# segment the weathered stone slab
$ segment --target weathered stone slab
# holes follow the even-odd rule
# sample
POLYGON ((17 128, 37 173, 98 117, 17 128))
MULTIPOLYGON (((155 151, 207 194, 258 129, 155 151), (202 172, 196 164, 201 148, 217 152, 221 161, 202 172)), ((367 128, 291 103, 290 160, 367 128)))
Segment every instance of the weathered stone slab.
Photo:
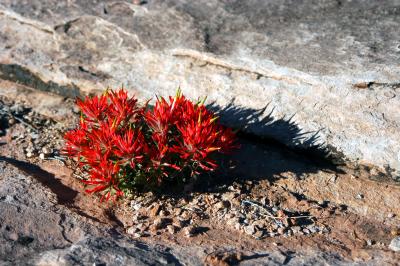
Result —
POLYGON ((242 127, 251 122, 243 114, 257 114, 254 119, 268 118, 248 126, 246 130, 260 136, 272 138, 294 147, 305 148, 321 145, 337 155, 356 162, 377 165, 396 175, 400 169, 400 44, 397 38, 400 34, 400 5, 398 1, 327 1, 293 3, 289 1, 189 1, 185 0, 165 1, 150 1, 143 5, 135 5, 130 1, 32 1, 26 2, 2 0, 0 8, 0 77, 68 96, 98 92, 109 86, 125 86, 140 97, 148 98, 158 94, 164 95, 173 94, 179 85, 188 96, 196 98, 208 95, 208 99, 223 108, 231 103, 236 109, 224 116, 228 124, 242 127), (265 113, 258 114, 254 111, 266 107, 265 113), (278 123, 272 122, 286 116, 278 123))

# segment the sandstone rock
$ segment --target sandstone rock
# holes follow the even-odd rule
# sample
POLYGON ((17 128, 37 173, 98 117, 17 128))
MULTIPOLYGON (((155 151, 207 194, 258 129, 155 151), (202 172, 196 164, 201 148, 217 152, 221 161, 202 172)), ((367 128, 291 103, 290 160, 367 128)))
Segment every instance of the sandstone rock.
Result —
MULTIPOLYGON (((26 167, 27 163, 12 159, 7 159, 0 155, 0 265, 75 265, 77 261, 84 265, 113 265, 117 264, 142 265, 152 265, 179 264, 177 258, 165 249, 149 246, 142 243, 132 241, 121 233, 102 224, 89 222, 87 218, 77 214, 57 202, 57 196, 49 188, 44 186, 36 179, 50 174, 37 167, 26 167), (31 173, 21 171, 17 168, 32 169, 31 173)), ((76 192, 69 188, 64 188, 63 192, 73 197, 76 192)), ((55 178, 54 182, 58 182, 55 178)))
POLYGON ((187 0, 155 1, 145 5, 135 5, 125 2, 78 2, 70 5, 48 1, 30 1, 24 5, 5 0, 0 5, 1 54, 0 59, 1 78, 16 81, 28 86, 69 96, 98 92, 108 86, 125 86, 142 98, 153 97, 155 93, 165 95, 174 93, 179 85, 187 95, 194 98, 207 95, 210 101, 221 107, 223 122, 258 135, 274 139, 294 148, 324 153, 328 150, 338 158, 385 167, 390 174, 398 175, 400 167, 399 98, 400 54, 396 38, 399 34, 398 1, 379 3, 360 0, 341 2, 332 0, 316 3, 305 2, 294 5, 289 2, 279 3, 258 0, 244 3, 240 1, 209 1, 205 4, 187 0), (265 107, 265 112, 256 112, 265 107), (52 10, 50 17, 47 10, 52 10))

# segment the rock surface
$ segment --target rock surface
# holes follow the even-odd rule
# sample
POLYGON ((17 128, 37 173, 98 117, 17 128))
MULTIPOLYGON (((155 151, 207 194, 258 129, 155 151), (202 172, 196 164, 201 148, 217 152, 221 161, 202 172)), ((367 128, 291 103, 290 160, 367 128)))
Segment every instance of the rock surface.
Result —
MULTIPOLYGON (((107 226, 75 212, 65 206, 58 204, 57 195, 35 178, 46 175, 46 171, 38 167, 16 160, 0 157, 0 265, 203 265, 204 259, 207 255, 200 246, 192 245, 190 247, 178 246, 165 247, 160 245, 151 245, 132 240, 127 236, 120 233, 118 228, 107 226)), ((262 251, 243 257, 240 265, 279 265, 290 262, 290 265, 318 264, 352 264, 348 260, 339 257, 334 253, 322 253, 310 250, 296 253, 296 255, 277 251, 262 251)), ((372 260, 367 263, 372 265, 377 262, 372 260)), ((381 253, 376 259, 381 260, 381 253)))
POLYGON ((255 265, 356 264, 361 261, 363 265, 389 264, 398 261, 398 254, 388 249, 393 237, 398 235, 399 209, 399 186, 392 182, 366 180, 372 172, 361 173, 360 169, 341 175, 339 169, 330 170, 313 163, 305 155, 293 153, 283 147, 240 138, 242 152, 227 158, 227 168, 234 167, 221 185, 216 187, 212 183, 191 185, 197 189, 204 187, 207 191, 157 197, 154 193, 141 193, 117 205, 98 204, 98 198, 83 194, 84 188, 58 152, 62 144, 62 133, 79 119, 72 100, 26 87, 9 81, 0 81, 0 265, 87 265, 142 264, 202 265, 206 263, 215 265, 240 261, 240 265, 255 265), (270 226, 270 222, 281 217, 285 227, 270 226), (248 236, 241 230, 244 225, 252 225, 253 229, 248 236), (268 212, 277 217, 266 221, 261 217, 268 212), (299 224, 292 216, 306 216, 299 224), (39 155, 47 149, 49 153, 42 159, 39 155), (356 199, 357 194, 364 195, 363 199, 356 199), (310 215, 318 220, 308 220, 310 215))
POLYGON ((400 164, 400 44, 396 36, 400 36, 400 4, 397 0, 378 2, 362 0, 350 1, 343 0, 308 1, 300 3, 289 1, 195 1, 181 0, 159 1, 152 0, 137 6, 131 1, 23 1, 1 0, 0 5, 0 77, 43 90, 70 96, 98 92, 109 86, 125 86, 140 97, 148 98, 158 94, 164 95, 173 94, 179 85, 183 88, 184 93, 194 98, 206 96, 224 113, 225 122, 257 135, 274 139, 292 147, 311 150, 326 149, 337 157, 382 167, 395 176, 399 176, 400 164), (256 112, 265 107, 264 112, 256 112))
MULTIPOLYGON (((132 265, 164 265, 168 263, 177 264, 178 260, 164 248, 147 246, 139 242, 133 241, 109 227, 96 223, 88 222, 85 218, 58 204, 54 194, 36 180, 34 176, 43 176, 46 172, 38 167, 28 165, 19 161, 6 159, 7 163, 1 156, 0 170, 0 264, 28 265, 113 265, 117 264, 132 265), (21 167, 29 172, 21 171, 16 167, 21 167)), ((66 187, 64 193, 69 192, 66 187)))

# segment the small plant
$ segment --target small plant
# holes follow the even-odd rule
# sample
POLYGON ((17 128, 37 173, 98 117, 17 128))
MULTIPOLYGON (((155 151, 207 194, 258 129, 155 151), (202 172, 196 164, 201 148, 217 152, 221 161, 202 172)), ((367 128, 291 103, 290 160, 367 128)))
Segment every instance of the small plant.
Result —
POLYGON ((139 105, 136 98, 130 98, 124 89, 118 91, 108 90, 101 96, 87 97, 83 100, 77 100, 77 104, 81 110, 81 119, 76 129, 67 132, 64 137, 66 142, 63 153, 78 162, 78 167, 88 174, 88 178, 82 181, 91 187, 85 192, 101 194, 101 201, 119 198, 139 187, 145 187, 150 188, 161 185, 165 180, 182 182, 187 178, 198 176, 201 172, 214 171, 218 166, 216 162, 212 157, 216 152, 225 153, 236 147, 234 134, 231 129, 222 126, 217 123, 217 117, 204 106, 204 100, 194 103, 181 94, 180 89, 174 97, 165 98, 159 97, 152 108, 147 104, 143 106, 139 105))

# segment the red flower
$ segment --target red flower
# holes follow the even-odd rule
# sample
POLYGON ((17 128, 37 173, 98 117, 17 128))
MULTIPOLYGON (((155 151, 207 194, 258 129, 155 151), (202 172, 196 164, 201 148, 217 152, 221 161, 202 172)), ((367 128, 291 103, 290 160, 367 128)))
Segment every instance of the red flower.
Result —
POLYGON ((183 96, 179 90, 175 97, 163 98, 158 98, 153 109, 139 106, 136 98, 129 98, 127 92, 123 90, 115 92, 110 90, 103 95, 76 101, 82 111, 82 115, 78 128, 65 133, 65 141, 64 154, 75 159, 79 162, 78 166, 89 174, 89 178, 83 182, 93 187, 85 191, 89 193, 97 193, 102 195, 101 200, 116 199, 124 195, 126 190, 145 180, 146 184, 162 184, 165 177, 184 179, 188 169, 191 175, 199 174, 199 170, 208 171, 215 170, 218 166, 212 157, 215 152, 226 152, 236 147, 234 134, 231 130, 217 124, 217 118, 200 103, 194 103, 183 96))
POLYGON ((107 160, 102 160, 98 166, 93 167, 90 173, 90 179, 83 182, 89 185, 95 185, 95 187, 91 189, 87 189, 86 192, 89 193, 102 192, 101 201, 108 200, 112 197, 115 199, 121 196, 123 196, 123 192, 119 189, 119 181, 118 176, 120 168, 119 165, 107 160))
POLYGON ((95 96, 91 98, 87 97, 86 97, 84 101, 77 99, 77 104, 81 109, 82 113, 84 114, 87 121, 95 122, 103 119, 105 114, 108 107, 107 102, 107 97, 103 95, 101 96, 95 96))

